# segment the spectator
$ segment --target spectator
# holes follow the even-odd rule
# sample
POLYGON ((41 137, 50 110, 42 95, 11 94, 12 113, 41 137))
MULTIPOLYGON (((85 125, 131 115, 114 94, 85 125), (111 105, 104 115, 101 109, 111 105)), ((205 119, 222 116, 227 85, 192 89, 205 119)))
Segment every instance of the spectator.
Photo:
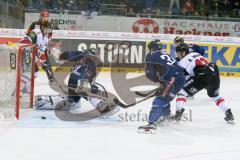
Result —
POLYGON ((197 10, 196 15, 199 16, 206 17, 208 13, 207 14, 208 8, 206 4, 205 5, 205 0, 199 0, 199 4, 197 6, 197 10))
POLYGON ((57 3, 57 7, 58 13, 63 14, 64 12, 64 5, 63 0, 58 0, 57 3))
POLYGON ((235 18, 240 18, 240 10, 237 10, 236 13, 235 18))
POLYGON ((76 2, 78 7, 77 8, 82 11, 86 11, 87 10, 87 6, 88 4, 87 0, 80 0, 82 1, 78 0, 76 2))
POLYGON ((218 0, 211 0, 209 3, 210 12, 210 16, 213 17, 218 17, 219 13, 219 4, 218 0))
POLYGON ((176 9, 179 10, 180 8, 180 4, 179 0, 170 0, 170 4, 169 9, 171 11, 173 7, 174 3, 176 5, 176 9))
POLYGON ((39 10, 41 10, 45 9, 45 1, 43 0, 36 0, 35 3, 36 3, 35 7, 39 10))
POLYGON ((44 6, 44 8, 50 10, 51 12, 54 8, 53 9, 54 5, 54 1, 52 0, 45 0, 44 3, 45 8, 44 6))
POLYGON ((98 11, 100 9, 101 5, 101 4, 100 0, 89 0, 88 3, 88 7, 91 12, 96 11, 98 11))
POLYGON ((3 26, 0 18, 0 28, 3 28, 3 26))
POLYGON ((159 7, 157 10, 156 8, 156 14, 155 12, 156 17, 159 17, 161 15, 161 11, 159 7))
POLYGON ((228 0, 223 0, 223 1, 219 3, 219 16, 223 17, 227 17, 231 16, 232 7, 233 7, 231 2, 228 0))
POLYGON ((179 11, 177 7, 172 7, 172 9, 168 11, 168 14, 171 15, 179 15, 179 11))
POLYGON ((233 8, 235 10, 236 10, 240 9, 240 1, 238 0, 232 0, 233 8))
POLYGON ((192 1, 193 0, 187 0, 184 4, 182 10, 183 15, 193 15, 193 14, 195 10, 194 11, 195 7, 194 9, 194 5, 192 1))
POLYGON ((147 10, 152 10, 153 8, 153 6, 155 2, 155 0, 145 0, 145 5, 147 10))

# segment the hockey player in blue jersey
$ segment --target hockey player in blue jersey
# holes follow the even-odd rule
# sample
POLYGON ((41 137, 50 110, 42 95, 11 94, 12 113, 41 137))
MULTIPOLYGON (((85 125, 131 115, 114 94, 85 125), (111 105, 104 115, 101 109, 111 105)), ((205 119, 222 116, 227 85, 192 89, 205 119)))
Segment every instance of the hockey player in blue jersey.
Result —
POLYGON ((100 61, 99 57, 96 54, 96 49, 90 49, 85 51, 76 51, 78 50, 70 51, 66 51, 62 53, 58 57, 58 54, 53 56, 58 59, 74 63, 73 70, 70 74, 68 81, 68 95, 64 96, 51 96, 51 104, 47 95, 47 99, 40 98, 37 102, 36 109, 55 109, 68 110, 72 108, 76 108, 76 106, 80 106, 79 102, 82 97, 91 103, 90 104, 98 110, 102 114, 109 112, 116 108, 116 104, 112 103, 106 102, 102 99, 97 98, 92 96, 89 96, 84 89, 89 89, 92 94, 96 93, 100 90, 107 94, 103 86, 99 84, 94 82, 96 75, 96 69, 97 65, 100 61))
MULTIPOLYGON (((201 46, 194 44, 188 44, 189 49, 189 53, 194 52, 196 52, 203 56, 205 53, 205 49, 201 46)), ((184 43, 184 38, 180 36, 176 36, 178 37, 175 37, 174 42, 175 47, 177 47, 179 44, 184 43)))
POLYGON ((79 102, 81 98, 85 98, 87 100, 102 114, 109 112, 115 109, 116 108, 116 104, 112 103, 107 103, 105 102, 101 99, 89 96, 87 94, 84 90, 84 88, 89 88, 91 93, 93 93, 93 94, 98 92, 98 90, 103 90, 101 91, 106 92, 103 86, 99 84, 94 82, 94 80, 97 74, 96 73, 96 69, 97 65, 100 61, 99 57, 95 55, 97 54, 95 49, 89 49, 91 50, 83 51, 72 51, 65 53, 65 57, 61 59, 66 59, 66 60, 75 62, 74 68, 70 75, 68 83, 68 96, 67 101, 64 102, 62 107, 66 107, 68 108, 75 104, 79 102), (79 88, 82 88, 82 94, 75 91, 78 89, 79 91, 79 88))
POLYGON ((165 87, 164 91, 160 94, 156 96, 152 103, 152 107, 150 112, 148 121, 148 125, 142 126, 139 127, 139 132, 150 132, 152 133, 156 131, 156 127, 157 121, 161 118, 165 119, 169 116, 171 112, 170 107, 170 103, 174 98, 178 92, 182 89, 185 83, 185 80, 184 71, 178 64, 175 59, 170 56, 167 54, 162 54, 161 49, 160 42, 155 40, 156 41, 151 41, 147 46, 149 50, 149 52, 146 57, 145 62, 145 72, 146 76, 148 79, 165 87))

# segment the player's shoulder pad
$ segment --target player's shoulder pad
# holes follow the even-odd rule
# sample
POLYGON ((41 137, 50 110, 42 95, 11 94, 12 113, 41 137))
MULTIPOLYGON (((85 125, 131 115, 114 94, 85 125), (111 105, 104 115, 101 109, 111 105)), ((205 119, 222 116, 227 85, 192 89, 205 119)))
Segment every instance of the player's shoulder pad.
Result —
POLYGON ((161 60, 160 56, 164 54, 159 50, 158 51, 154 51, 154 52, 148 54, 146 60, 146 62, 156 62, 161 61, 161 60))

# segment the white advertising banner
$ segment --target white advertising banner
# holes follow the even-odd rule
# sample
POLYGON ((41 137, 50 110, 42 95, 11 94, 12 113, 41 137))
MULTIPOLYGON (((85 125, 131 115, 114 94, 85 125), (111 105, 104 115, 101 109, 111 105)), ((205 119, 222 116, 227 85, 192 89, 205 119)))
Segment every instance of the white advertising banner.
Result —
MULTIPOLYGON (((60 28, 58 29, 65 30, 93 31, 100 31, 121 32, 144 33, 149 33, 172 34, 194 35, 211 36, 222 36, 226 37, 233 36, 235 37, 240 36, 240 22, 220 21, 212 21, 196 20, 174 19, 168 19, 152 18, 154 19, 146 18, 123 17, 105 16, 95 16, 91 17, 79 15, 52 14, 50 14, 50 22, 54 24, 60 28)), ((25 28, 28 28, 33 21, 38 20, 39 16, 39 13, 25 13, 25 28)))

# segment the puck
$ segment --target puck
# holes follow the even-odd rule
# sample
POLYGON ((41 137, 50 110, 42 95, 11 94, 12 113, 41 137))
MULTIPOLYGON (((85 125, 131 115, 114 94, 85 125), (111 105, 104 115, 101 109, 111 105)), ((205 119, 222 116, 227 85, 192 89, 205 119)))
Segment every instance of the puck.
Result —
POLYGON ((45 120, 47 118, 45 116, 41 116, 41 119, 45 120))

